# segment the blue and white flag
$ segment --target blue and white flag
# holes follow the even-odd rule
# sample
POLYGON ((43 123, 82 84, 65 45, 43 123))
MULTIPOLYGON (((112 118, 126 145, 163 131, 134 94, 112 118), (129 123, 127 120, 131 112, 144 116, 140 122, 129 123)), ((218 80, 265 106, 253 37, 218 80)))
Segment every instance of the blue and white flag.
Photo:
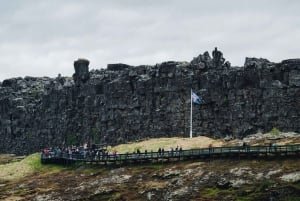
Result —
POLYGON ((193 92, 192 93, 192 102, 196 104, 201 104, 201 97, 200 97, 196 94, 193 92))

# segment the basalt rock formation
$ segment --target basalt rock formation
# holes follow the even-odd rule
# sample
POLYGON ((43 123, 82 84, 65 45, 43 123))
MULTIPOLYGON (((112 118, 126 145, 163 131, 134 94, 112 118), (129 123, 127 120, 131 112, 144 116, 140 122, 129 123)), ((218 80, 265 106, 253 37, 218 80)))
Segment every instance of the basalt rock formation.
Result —
POLYGON ((13 152, 19 154, 30 153, 39 150, 43 147, 58 145, 58 146, 85 142, 100 143, 105 142, 113 144, 154 137, 189 136, 190 106, 190 88, 203 99, 202 104, 193 106, 193 135, 204 135, 212 137, 222 137, 229 135, 240 138, 259 131, 264 132, 268 131, 275 127, 283 131, 300 132, 300 59, 291 59, 276 63, 271 62, 266 59, 247 58, 243 67, 232 67, 219 50, 215 49, 211 57, 208 52, 201 54, 190 62, 178 62, 170 61, 154 65, 131 66, 124 64, 109 64, 107 69, 93 70, 89 71, 89 61, 85 59, 79 59, 74 62, 75 73, 72 78, 59 76, 53 79, 45 77, 41 78, 28 77, 7 79, 2 82, 0 89, 0 152, 13 152))

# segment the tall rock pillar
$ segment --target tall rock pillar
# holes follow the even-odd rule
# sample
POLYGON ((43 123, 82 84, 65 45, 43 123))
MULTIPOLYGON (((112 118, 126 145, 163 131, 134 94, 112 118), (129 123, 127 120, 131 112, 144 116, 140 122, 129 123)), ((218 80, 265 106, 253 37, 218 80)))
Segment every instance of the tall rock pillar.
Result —
POLYGON ((73 75, 73 79, 77 87, 81 85, 81 83, 85 83, 90 78, 89 73, 89 60, 85 59, 79 59, 76 61, 74 61, 74 65, 75 73, 73 75))

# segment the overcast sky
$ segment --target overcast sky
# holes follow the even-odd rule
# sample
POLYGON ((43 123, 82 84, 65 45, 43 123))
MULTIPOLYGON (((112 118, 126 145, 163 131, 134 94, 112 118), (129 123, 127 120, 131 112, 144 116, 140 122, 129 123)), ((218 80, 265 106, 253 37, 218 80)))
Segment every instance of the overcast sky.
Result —
POLYGON ((107 63, 124 63, 132 65, 154 64, 169 60, 184 61, 189 61, 194 57, 205 51, 211 52, 216 46, 222 51, 225 58, 235 66, 242 66, 246 57, 263 57, 275 62, 279 62, 284 59, 300 57, 300 0, 173 0, 32 0, 0 0, 0 80, 13 77, 36 76, 44 76, 55 77, 60 73, 64 76, 73 76, 73 61, 79 58, 86 58, 90 60, 90 69, 106 68, 107 63))

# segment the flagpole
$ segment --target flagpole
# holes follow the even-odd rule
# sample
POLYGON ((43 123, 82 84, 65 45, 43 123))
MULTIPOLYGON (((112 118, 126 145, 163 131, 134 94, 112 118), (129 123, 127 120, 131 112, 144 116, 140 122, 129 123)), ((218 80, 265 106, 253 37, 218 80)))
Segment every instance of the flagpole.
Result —
POLYGON ((192 90, 191 88, 191 91, 190 100, 191 98, 190 103, 190 138, 192 138, 192 106, 193 102, 192 97, 192 90))

